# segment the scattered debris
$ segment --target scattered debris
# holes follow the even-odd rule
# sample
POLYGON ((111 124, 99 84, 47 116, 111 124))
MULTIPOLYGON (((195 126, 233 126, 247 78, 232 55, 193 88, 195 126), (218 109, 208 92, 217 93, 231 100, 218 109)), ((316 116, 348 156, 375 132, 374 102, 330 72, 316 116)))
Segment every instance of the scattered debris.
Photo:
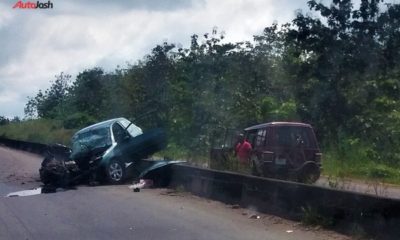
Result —
POLYGON ((141 188, 142 189, 145 188, 149 188, 153 186, 154 184, 153 180, 149 179, 139 179, 141 180, 137 183, 129 186, 130 189, 133 189, 134 192, 139 192, 141 188))
POLYGON ((35 189, 27 190, 26 190, 14 192, 7 194, 7 197, 21 197, 28 196, 37 195, 42 193, 42 189, 40 188, 33 188, 35 189))
POLYGON ((233 205, 231 205, 231 208, 234 209, 238 209, 241 207, 237 204, 233 205))
POLYGON ((287 233, 292 233, 294 231, 292 230, 286 230, 287 233))
POLYGON ((253 214, 248 217, 251 219, 260 219, 260 216, 256 215, 257 214, 253 214))

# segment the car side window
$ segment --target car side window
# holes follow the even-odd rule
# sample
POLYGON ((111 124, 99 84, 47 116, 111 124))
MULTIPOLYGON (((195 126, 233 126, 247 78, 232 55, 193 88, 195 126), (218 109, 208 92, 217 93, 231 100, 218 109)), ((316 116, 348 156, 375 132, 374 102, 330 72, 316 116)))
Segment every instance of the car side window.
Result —
POLYGON ((257 132, 253 130, 246 133, 246 138, 247 140, 251 145, 253 147, 255 146, 256 140, 257 134, 256 136, 257 132))
POLYGON ((257 133, 256 141, 256 145, 257 147, 262 146, 266 145, 265 144, 266 136, 266 129, 259 129, 257 133))
POLYGON ((122 127, 126 129, 132 137, 135 137, 142 134, 143 133, 142 129, 138 127, 132 123, 125 119, 121 120, 119 122, 122 126, 122 127))
POLYGON ((126 132, 118 123, 114 123, 112 127, 112 129, 115 141, 118 143, 122 142, 126 137, 127 136, 128 136, 126 132))

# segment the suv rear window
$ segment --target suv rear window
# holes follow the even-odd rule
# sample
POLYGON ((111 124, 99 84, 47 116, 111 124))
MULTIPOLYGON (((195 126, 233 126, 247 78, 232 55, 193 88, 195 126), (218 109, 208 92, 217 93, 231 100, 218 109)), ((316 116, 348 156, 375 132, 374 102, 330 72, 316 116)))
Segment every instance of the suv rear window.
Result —
POLYGON ((279 126, 281 127, 276 127, 274 130, 274 141, 276 146, 295 146, 301 141, 304 147, 311 148, 315 148, 316 144, 314 140, 314 135, 311 129, 311 128, 306 127, 292 126, 279 126))

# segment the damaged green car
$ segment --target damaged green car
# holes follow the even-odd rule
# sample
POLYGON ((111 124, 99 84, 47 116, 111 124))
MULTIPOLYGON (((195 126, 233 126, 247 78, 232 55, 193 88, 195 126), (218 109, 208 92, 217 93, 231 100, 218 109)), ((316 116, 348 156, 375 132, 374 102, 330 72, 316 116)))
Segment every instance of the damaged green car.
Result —
POLYGON ((75 133, 72 139, 72 151, 69 159, 73 159, 81 170, 86 170, 94 166, 100 169, 100 173, 105 175, 107 179, 110 183, 120 183, 126 178, 126 168, 137 161, 142 159, 163 149, 166 144, 166 138, 164 132, 160 129, 153 129, 143 133, 142 129, 137 126, 125 118, 116 118, 110 120, 104 121, 87 127, 75 133))
POLYGON ((55 145, 49 146, 46 156, 39 171, 43 183, 61 186, 66 185, 76 184, 77 180, 88 178, 93 181, 104 180, 112 184, 120 184, 131 174, 135 174, 135 177, 141 177, 143 172, 148 172, 147 168, 154 169, 154 165, 160 167, 167 165, 174 162, 168 161, 158 161, 152 164, 146 163, 142 160, 166 147, 166 137, 165 132, 161 129, 153 129, 143 132, 141 128, 124 118, 115 118, 92 125, 82 129, 75 133, 72 138, 72 149, 61 145, 55 145))

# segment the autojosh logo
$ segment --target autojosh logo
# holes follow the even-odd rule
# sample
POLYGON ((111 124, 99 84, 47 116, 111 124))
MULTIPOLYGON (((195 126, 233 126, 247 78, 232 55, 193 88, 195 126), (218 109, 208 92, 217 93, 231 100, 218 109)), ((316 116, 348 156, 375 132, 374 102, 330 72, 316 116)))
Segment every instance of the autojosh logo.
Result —
POLYGON ((45 2, 38 2, 40 1, 35 2, 27 1, 28 2, 19 1, 14 4, 13 9, 47 9, 51 9, 53 8, 53 4, 51 1, 45 2))

